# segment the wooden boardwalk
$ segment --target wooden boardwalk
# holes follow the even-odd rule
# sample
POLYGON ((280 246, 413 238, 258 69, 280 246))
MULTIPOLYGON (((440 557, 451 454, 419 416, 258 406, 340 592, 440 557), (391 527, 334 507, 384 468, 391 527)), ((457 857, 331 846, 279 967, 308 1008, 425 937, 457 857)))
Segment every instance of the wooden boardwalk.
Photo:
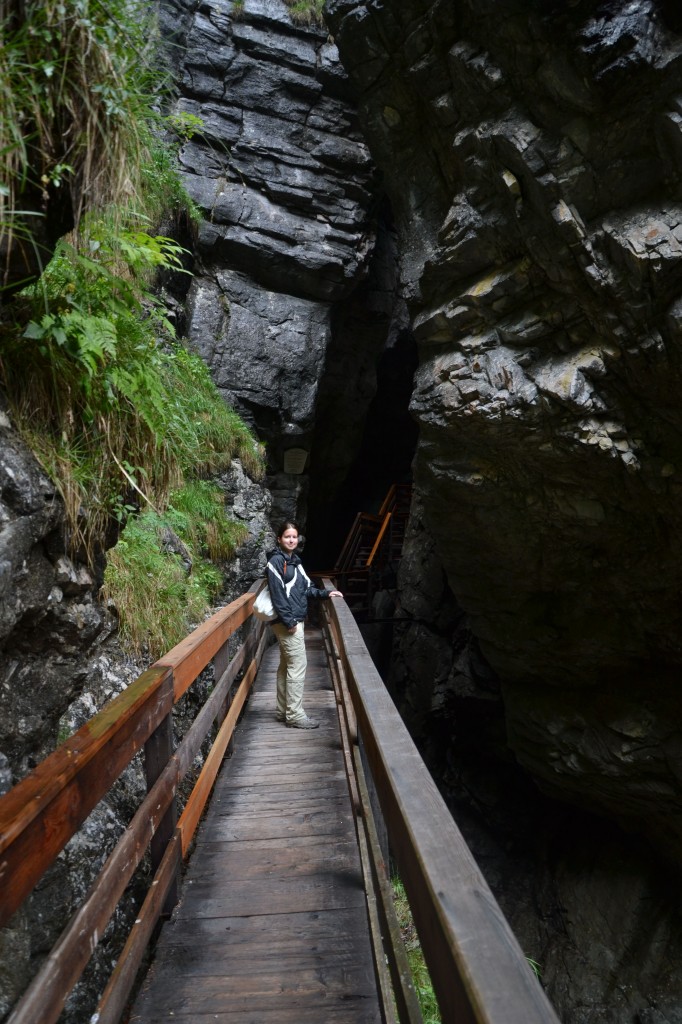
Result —
POLYGON ((182 895, 170 921, 164 925, 151 968, 130 1014, 130 1024, 158 1024, 171 1021, 190 1024, 379 1024, 381 1018, 370 943, 365 894, 346 776, 334 693, 319 631, 306 630, 308 657, 305 708, 322 723, 315 731, 289 729, 275 720, 275 672, 279 656, 276 644, 266 651, 245 716, 237 732, 235 753, 224 764, 182 883, 182 895))

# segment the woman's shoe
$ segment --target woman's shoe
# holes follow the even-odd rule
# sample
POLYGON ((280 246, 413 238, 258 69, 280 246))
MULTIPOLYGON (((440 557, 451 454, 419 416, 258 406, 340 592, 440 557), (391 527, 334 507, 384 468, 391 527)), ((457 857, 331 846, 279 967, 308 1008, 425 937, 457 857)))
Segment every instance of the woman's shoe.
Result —
POLYGON ((310 730, 311 729, 315 729, 319 727, 319 723, 306 715, 304 718, 292 721, 287 721, 286 723, 287 727, 310 730))

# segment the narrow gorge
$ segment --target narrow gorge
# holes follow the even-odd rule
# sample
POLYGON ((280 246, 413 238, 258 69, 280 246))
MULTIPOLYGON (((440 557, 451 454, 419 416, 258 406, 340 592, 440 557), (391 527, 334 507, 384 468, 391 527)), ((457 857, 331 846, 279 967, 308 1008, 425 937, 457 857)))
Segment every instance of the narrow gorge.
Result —
MULTIPOLYGON (((178 172, 201 219, 168 224, 191 272, 160 275, 160 295, 181 339, 204 360, 220 393, 266 447, 266 480, 252 480, 236 459, 217 478, 247 537, 225 570, 221 600, 231 600, 258 576, 274 522, 289 515, 303 523, 307 566, 330 569, 357 511, 376 512, 390 483, 412 483, 411 512, 397 581, 381 595, 367 633, 387 684, 505 914, 564 1024, 682 1024, 682 707, 678 693, 682 655, 682 110, 682 14, 671 0, 327 0, 323 22, 282 0, 160 0, 160 29, 174 85, 169 114, 192 127, 178 147, 178 172)), ((0 793, 26 774, 62 735, 129 682, 143 667, 116 640, 116 609, 98 599, 101 571, 68 551, 55 487, 15 431, 3 398, 0 407, 0 793)), ((4 1018, 55 922, 48 891, 35 914, 0 936, 0 1020, 4 1018)), ((87 851, 125 810, 125 788, 80 844, 87 851)), ((81 1024, 88 996, 64 1020, 81 1024)))

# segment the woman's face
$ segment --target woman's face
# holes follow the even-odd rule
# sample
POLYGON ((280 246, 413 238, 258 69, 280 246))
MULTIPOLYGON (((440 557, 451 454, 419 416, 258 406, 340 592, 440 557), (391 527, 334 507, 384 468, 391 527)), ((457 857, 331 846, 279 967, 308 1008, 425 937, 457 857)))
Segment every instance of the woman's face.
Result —
POLYGON ((291 553, 297 548, 299 541, 299 536, 298 531, 294 528, 287 528, 278 540, 280 547, 286 552, 291 553))

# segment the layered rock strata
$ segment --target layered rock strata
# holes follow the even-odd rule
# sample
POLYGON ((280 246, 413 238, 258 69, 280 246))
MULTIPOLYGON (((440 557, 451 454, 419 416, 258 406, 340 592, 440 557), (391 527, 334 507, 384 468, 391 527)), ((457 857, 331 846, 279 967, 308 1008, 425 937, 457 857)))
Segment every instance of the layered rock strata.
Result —
POLYGON ((360 119, 390 197, 397 223, 402 279, 421 356, 411 406, 421 432, 415 467, 416 501, 402 574, 400 615, 421 620, 402 630, 395 681, 464 821, 507 911, 538 956, 563 1020, 665 1023, 679 1020, 682 995, 672 965, 680 952, 680 917, 661 892, 678 893, 676 877, 661 869, 659 889, 651 844, 674 866, 682 856, 682 722, 677 690, 682 656, 680 514, 682 455, 679 391, 682 293, 682 188, 681 171, 682 19, 675 4, 650 0, 587 2, 330 0, 328 21, 359 98, 360 119), (527 780, 530 775, 546 794, 588 810, 562 829, 527 780), (539 841, 514 863, 513 814, 539 841), (592 828, 590 810, 612 821, 592 828), (493 832, 476 844, 484 819, 493 832))
MULTIPOLYGON (((224 397, 253 425, 267 446, 276 513, 305 515, 309 464, 325 443, 316 430, 321 383, 329 371, 336 380, 335 401, 343 403, 347 422, 329 436, 337 487, 359 444, 363 413, 373 394, 372 374, 391 322, 396 258, 381 258, 369 274, 377 232, 374 214, 374 169, 361 134, 334 43, 320 27, 294 25, 285 0, 223 0, 188 8, 176 114, 192 114, 202 126, 181 148, 180 161, 184 184, 204 216, 195 245, 198 264, 188 297, 188 338, 207 362, 224 397), (295 477, 284 464, 284 452, 295 447, 305 452, 304 474, 295 477)), ((390 251, 390 232, 381 251, 390 251)))
POLYGON ((486 2, 381 4, 333 0, 330 19, 343 59, 360 94, 361 114, 373 154, 384 172, 398 223, 404 278, 421 357, 411 406, 421 429, 415 471, 426 519, 451 588, 503 685, 509 740, 517 756, 546 788, 640 827, 672 858, 682 856, 682 745, 676 688, 682 654, 680 514, 682 487, 681 418, 678 399, 682 313, 682 181, 680 177, 682 37, 672 9, 649 0, 628 4, 486 2))

